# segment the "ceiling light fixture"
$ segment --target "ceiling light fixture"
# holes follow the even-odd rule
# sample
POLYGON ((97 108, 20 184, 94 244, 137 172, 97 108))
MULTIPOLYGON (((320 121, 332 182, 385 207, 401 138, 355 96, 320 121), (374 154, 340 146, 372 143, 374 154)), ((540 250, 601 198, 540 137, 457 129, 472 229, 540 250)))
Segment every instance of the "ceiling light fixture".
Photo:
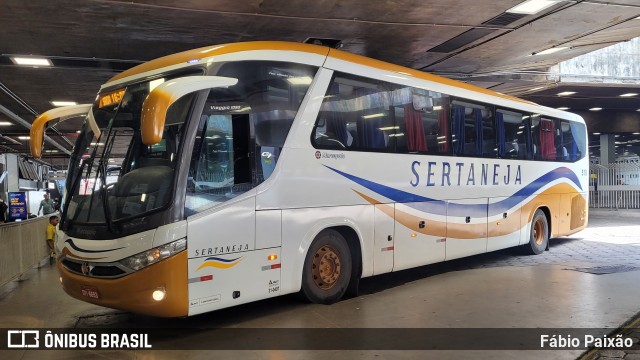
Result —
POLYGON ((561 96, 567 96, 572 95, 577 93, 575 92, 570 91, 566 91, 564 92, 559 93, 556 95, 561 96))
POLYGON ((530 55, 546 55, 554 53, 568 49, 568 47, 554 47, 538 52, 534 52, 530 55))
POLYGON ((595 108, 591 108, 588 110, 593 111, 599 111, 603 109, 599 107, 593 107, 595 108))
POLYGON ((77 105, 77 102, 71 101, 50 101, 50 103, 54 106, 58 107, 69 106, 77 105))
POLYGON ((627 93, 619 95, 621 97, 633 97, 639 95, 636 93, 627 93))
POLYGON ((11 122, 5 121, 0 121, 0 126, 11 126, 12 124, 11 122))
POLYGON ((367 119, 376 118, 385 116, 385 114, 383 113, 378 113, 374 114, 366 115, 362 116, 362 118, 367 119))
POLYGON ((560 107, 556 109, 561 110, 565 111, 570 109, 567 107, 560 107))
POLYGON ((599 135, 602 133, 598 133, 594 132, 593 135, 599 135))
POLYGON ((16 65, 31 66, 51 66, 53 65, 50 60, 45 58, 31 57, 10 57, 10 58, 16 65))
POLYGON ((30 140, 30 136, 18 136, 17 138, 20 140, 30 140))
POLYGON ((311 84, 313 78, 306 76, 302 77, 295 77, 287 78, 286 80, 293 85, 307 85, 311 84))
POLYGON ((528 0, 505 11, 509 13, 514 13, 531 15, 539 12, 557 3, 557 0, 528 0))

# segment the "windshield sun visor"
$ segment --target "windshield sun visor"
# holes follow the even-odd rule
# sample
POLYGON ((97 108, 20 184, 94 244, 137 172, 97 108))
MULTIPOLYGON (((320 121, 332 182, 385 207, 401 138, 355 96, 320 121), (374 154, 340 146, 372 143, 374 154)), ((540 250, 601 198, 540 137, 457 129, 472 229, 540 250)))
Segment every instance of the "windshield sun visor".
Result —
POLYGON ((171 105, 184 95, 197 91, 213 88, 227 87, 235 85, 238 81, 234 78, 213 76, 202 76, 198 77, 188 77, 167 81, 158 86, 149 93, 143 104, 141 122, 141 134, 142 140, 145 145, 151 145, 156 144, 161 141, 165 125, 167 111, 171 105))
POLYGON ((31 155, 36 158, 40 158, 42 153, 45 125, 50 122, 57 119, 62 121, 79 116, 86 115, 90 112, 92 105, 90 104, 82 104, 80 105, 75 105, 55 108, 47 111, 42 114, 35 119, 30 130, 30 145, 31 155))

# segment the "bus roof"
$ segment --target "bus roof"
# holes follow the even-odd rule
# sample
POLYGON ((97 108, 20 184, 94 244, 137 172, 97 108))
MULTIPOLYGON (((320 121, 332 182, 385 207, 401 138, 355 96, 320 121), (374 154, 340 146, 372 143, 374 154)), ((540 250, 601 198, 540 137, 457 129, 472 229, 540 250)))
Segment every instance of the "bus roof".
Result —
POLYGON ((256 41, 254 42, 246 42, 223 44, 199 48, 162 57, 144 63, 127 70, 109 79, 105 85, 118 80, 166 67, 219 55, 245 51, 266 50, 275 50, 305 52, 326 56, 382 70, 394 72, 429 81, 469 90, 476 92, 538 106, 538 104, 483 88, 421 71, 358 55, 335 49, 322 46, 300 43, 276 41, 256 41))

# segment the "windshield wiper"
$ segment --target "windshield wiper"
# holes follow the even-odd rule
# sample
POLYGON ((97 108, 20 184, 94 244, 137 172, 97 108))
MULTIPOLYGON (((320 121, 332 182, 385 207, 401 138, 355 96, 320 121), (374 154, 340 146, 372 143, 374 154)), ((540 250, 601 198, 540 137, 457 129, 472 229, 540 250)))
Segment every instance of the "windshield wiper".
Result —
MULTIPOLYGON (((78 170, 77 175, 72 181, 71 186, 68 190, 68 194, 67 195, 68 199, 66 199, 63 205, 62 213, 61 228, 65 225, 68 212, 68 209, 70 205, 72 196, 77 188, 80 182, 84 168, 87 162, 81 161, 80 169, 78 170)), ((77 219, 78 212, 74 213, 74 221, 76 217, 77 219)))

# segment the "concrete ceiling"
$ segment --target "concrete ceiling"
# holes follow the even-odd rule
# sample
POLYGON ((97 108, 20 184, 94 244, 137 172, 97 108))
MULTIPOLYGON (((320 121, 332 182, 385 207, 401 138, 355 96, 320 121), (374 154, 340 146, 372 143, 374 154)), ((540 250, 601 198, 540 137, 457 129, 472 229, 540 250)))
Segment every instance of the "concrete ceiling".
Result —
MULTIPOLYGON (((549 66, 612 44, 640 36, 640 0, 562 1, 536 14, 505 19, 505 11, 523 0, 350 0, 260 0, 238 1, 204 0, 137 0, 133 1, 103 0, 84 1, 4 0, 0 17, 0 105, 30 123, 38 114, 51 108, 50 100, 68 100, 80 103, 92 102, 100 85, 116 73, 140 62, 173 53, 212 44, 257 40, 280 40, 301 42, 310 37, 340 39, 343 50, 434 73, 443 74, 507 93, 522 94, 539 103, 574 108, 569 102, 555 103, 556 88, 540 94, 526 94, 537 84, 554 87, 545 74, 549 66), (52 68, 32 68, 13 65, 9 59, 10 54, 46 56, 59 65, 52 68), (548 55, 531 55, 560 45, 569 49, 548 55)), ((52 138, 69 148, 80 121, 70 121, 57 126, 58 133, 51 133, 52 138)), ((17 145, 0 137, 0 151, 28 152, 26 140, 17 145)), ((12 137, 29 134, 26 126, 0 126, 0 135, 12 137)), ((613 96, 599 86, 596 92, 585 97, 613 96)), ((64 162, 54 153, 46 153, 57 164, 64 162)), ((14 121, 0 113, 0 121, 14 121)))

